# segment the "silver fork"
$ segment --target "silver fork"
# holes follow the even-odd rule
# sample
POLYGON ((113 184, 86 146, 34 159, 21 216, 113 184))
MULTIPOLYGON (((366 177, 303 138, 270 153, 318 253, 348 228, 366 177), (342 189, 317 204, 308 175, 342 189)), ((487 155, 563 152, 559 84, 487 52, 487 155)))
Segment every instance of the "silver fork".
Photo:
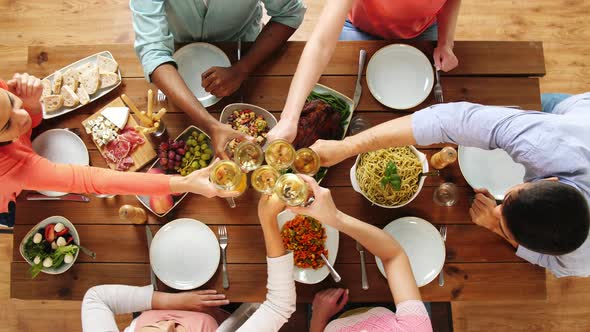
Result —
MULTIPOLYGON (((442 225, 439 231, 440 234, 443 241, 444 242, 446 242, 447 232, 447 227, 446 225, 442 225)), ((439 285, 440 287, 444 286, 444 267, 439 274, 439 285)))
POLYGON ((434 91, 435 101, 438 103, 443 103, 444 101, 442 87, 440 81, 440 70, 439 70, 435 68, 436 79, 436 83, 434 87, 434 91))
POLYGON ((219 242, 221 250, 222 256, 222 270, 223 286, 224 290, 229 288, 229 284, 227 267, 226 254, 226 250, 228 243, 228 238, 227 231, 226 227, 223 225, 218 227, 219 242))
POLYGON ((166 95, 159 89, 158 88, 157 95, 157 101, 161 103, 165 101, 166 99, 166 95))

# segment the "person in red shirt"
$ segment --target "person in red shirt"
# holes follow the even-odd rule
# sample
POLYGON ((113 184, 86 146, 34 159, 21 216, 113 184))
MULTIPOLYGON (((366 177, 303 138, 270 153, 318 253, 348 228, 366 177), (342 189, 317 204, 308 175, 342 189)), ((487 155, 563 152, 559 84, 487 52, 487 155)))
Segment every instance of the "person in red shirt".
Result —
POLYGON ((15 74, 13 78, 7 82, 0 80, 0 184, 0 225, 13 227, 15 219, 15 199, 23 189, 81 193, 114 194, 163 195, 184 192, 192 192, 209 197, 218 196, 234 196, 238 193, 220 191, 210 184, 208 178, 209 168, 196 171, 185 177, 143 173, 123 172, 94 167, 54 163, 40 156, 33 151, 31 141, 32 129, 42 122, 42 108, 40 100, 43 88, 39 79, 31 75, 26 74, 15 74))

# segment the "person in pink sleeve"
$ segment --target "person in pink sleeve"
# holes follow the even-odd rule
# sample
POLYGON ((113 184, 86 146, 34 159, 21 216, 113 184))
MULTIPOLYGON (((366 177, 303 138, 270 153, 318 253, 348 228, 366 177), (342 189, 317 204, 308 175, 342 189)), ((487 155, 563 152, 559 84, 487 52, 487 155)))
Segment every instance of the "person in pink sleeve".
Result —
POLYGON ((378 307, 346 312, 337 319, 330 321, 333 316, 342 310, 348 299, 348 291, 344 289, 329 289, 317 293, 312 304, 311 332, 347 332, 360 331, 383 332, 403 331, 422 332, 432 331, 432 325, 413 275, 408 257, 398 242, 391 236, 381 229, 347 215, 337 209, 332 198, 330 190, 320 187, 312 177, 303 176, 314 192, 315 201, 309 206, 304 208, 289 208, 295 213, 310 216, 318 220, 324 224, 329 225, 357 240, 370 252, 382 260, 389 286, 396 308, 395 313, 386 308, 378 307))
POLYGON ((16 207, 14 202, 22 190, 41 190, 80 193, 113 194, 163 195, 172 193, 191 192, 209 197, 218 196, 231 196, 236 194, 218 190, 208 182, 208 169, 203 169, 192 173, 187 177, 140 173, 121 172, 94 167, 54 163, 40 156, 33 151, 31 141, 32 130, 42 122, 42 107, 40 101, 42 87, 39 79, 31 75, 26 74, 16 74, 7 82, 0 80, 0 184, 0 225, 11 227, 14 225, 16 207))

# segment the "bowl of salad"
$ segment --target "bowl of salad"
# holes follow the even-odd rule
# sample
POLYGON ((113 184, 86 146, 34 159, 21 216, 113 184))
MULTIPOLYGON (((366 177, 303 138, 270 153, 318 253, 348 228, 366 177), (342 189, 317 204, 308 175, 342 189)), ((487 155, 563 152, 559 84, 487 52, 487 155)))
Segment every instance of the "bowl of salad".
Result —
MULTIPOLYGON (((233 129, 252 136, 261 147, 265 145, 267 133, 277 124, 277 120, 273 114, 262 108, 251 104, 239 103, 234 103, 226 106, 223 110, 220 116, 220 122, 231 125, 233 129)), ((228 148, 232 154, 239 143, 236 139, 230 142, 228 148)))
POLYGON ((78 233, 73 224, 67 218, 60 216, 52 216, 42 221, 32 228, 25 236, 20 244, 20 252, 22 256, 31 266, 29 270, 33 279, 41 272, 48 274, 60 274, 66 272, 74 263, 78 257, 80 240, 78 233))

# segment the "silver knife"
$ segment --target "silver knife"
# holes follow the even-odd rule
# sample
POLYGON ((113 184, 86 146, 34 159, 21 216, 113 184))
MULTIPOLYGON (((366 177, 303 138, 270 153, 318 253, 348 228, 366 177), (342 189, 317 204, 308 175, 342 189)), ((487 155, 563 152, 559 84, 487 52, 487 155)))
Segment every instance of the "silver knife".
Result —
MULTIPOLYGON (((146 235, 147 239, 148 253, 151 246, 152 238, 153 240, 153 235, 149 226, 150 225, 146 225, 146 235)), ((158 289, 156 276, 151 268, 151 263, 150 265, 150 275, 151 283, 155 291, 156 290, 157 292, 158 289)))
POLYGON ((356 248, 360 255, 361 263, 361 269, 362 285, 362 289, 364 290, 368 290, 369 286, 367 276, 365 258, 365 251, 363 246, 357 241, 356 242, 356 248))
POLYGON ((366 51, 363 49, 361 49, 359 55, 359 64, 357 77, 356 86, 353 99, 353 108, 356 109, 358 105, 362 93, 361 80, 363 71, 366 58, 366 51))
MULTIPOLYGON (((238 63, 241 59, 241 38, 239 38, 237 44, 237 57, 238 63)), ((239 90, 240 98, 240 103, 243 103, 243 95, 240 86, 239 90)))
POLYGON ((89 202, 90 200, 87 196, 78 194, 68 194, 63 196, 59 196, 55 197, 47 196, 40 194, 36 194, 30 193, 26 195, 26 200, 31 201, 68 201, 85 202, 89 202))

